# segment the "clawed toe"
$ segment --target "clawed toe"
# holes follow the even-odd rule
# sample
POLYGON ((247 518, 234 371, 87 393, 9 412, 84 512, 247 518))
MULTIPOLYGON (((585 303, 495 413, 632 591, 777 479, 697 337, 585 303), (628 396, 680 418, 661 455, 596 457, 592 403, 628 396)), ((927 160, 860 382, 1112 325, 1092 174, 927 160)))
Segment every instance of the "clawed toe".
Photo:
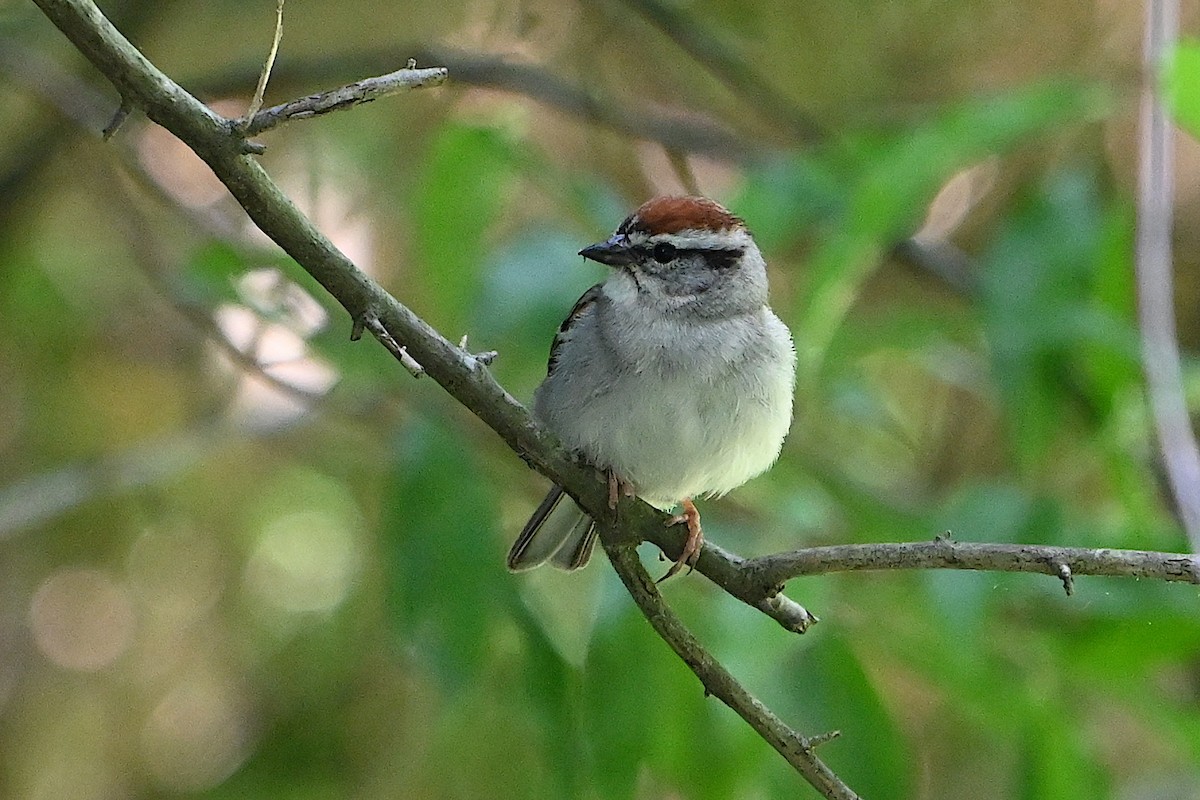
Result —
POLYGON ((608 482, 608 503, 610 510, 616 511, 620 495, 628 498, 636 497, 636 491, 631 483, 620 478, 612 469, 606 471, 608 482))
POLYGON ((681 523, 686 523, 688 527, 688 536, 680 555, 665 575, 656 582, 660 583, 678 574, 686 565, 691 572, 698 560, 703 543, 703 534, 700 522, 700 514, 689 497, 682 502, 683 513, 672 517, 665 522, 668 527, 681 523))

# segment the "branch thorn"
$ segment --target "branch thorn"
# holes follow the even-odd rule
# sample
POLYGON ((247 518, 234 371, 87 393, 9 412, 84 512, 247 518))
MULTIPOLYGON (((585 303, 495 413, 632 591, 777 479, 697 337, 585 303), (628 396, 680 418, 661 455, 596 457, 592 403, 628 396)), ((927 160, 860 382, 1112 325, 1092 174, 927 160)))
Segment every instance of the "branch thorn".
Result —
POLYGON ((833 740, 838 738, 842 735, 840 730, 833 730, 825 733, 805 738, 803 743, 806 750, 812 750, 833 740))
POLYGON ((803 635, 807 630, 820 621, 818 617, 810 612, 803 606, 782 593, 778 593, 761 600, 754 604, 756 608, 774 619, 787 630, 803 635))
POLYGON ((472 353, 467 350, 468 338, 468 334, 463 334, 457 347, 464 352, 467 356, 475 361, 477 365, 486 367, 493 363, 498 356, 498 351, 485 351, 478 353, 472 353))
POLYGON ((362 316, 356 319, 352 331, 352 340, 356 340, 356 334, 360 337, 363 329, 369 329, 381 344, 393 354, 414 378, 418 378, 425 374, 425 370, 420 363, 409 354, 406 347, 399 344, 383 325, 376 314, 372 312, 365 312, 362 316))

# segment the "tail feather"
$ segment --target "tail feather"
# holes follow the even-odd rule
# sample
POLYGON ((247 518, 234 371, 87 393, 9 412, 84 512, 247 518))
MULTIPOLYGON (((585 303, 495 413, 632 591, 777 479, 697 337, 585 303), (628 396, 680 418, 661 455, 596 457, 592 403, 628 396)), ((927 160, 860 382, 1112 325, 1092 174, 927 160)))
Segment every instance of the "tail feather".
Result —
POLYGON ((551 557, 550 562, 553 566, 568 571, 572 571, 582 568, 588 563, 597 538, 595 522, 580 510, 580 519, 573 528, 562 546, 551 557))
POLYGON ((508 569, 515 572, 534 568, 548 561, 560 569, 571 570, 582 568, 589 560, 596 538, 594 523, 559 486, 554 486, 540 504, 522 530, 509 552, 507 562, 508 569))

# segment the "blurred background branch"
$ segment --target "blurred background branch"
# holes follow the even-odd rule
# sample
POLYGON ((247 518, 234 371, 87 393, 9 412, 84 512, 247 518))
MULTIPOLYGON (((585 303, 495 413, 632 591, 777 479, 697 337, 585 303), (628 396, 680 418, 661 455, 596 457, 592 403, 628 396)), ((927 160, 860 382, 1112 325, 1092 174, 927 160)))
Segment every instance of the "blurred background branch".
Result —
POLYGON ((646 18, 662 33, 688 54, 696 65, 715 74, 748 109, 784 128, 794 140, 807 144, 815 144, 825 138, 821 128, 815 120, 801 111, 794 102, 777 90, 744 59, 734 52, 723 40, 707 31, 686 13, 658 0, 621 0, 621 4, 646 18))
POLYGON ((1158 77, 1178 38, 1178 4, 1173 0, 1147 0, 1144 54, 1145 83, 1140 106, 1139 126, 1138 219, 1135 253, 1138 285, 1138 307, 1147 390, 1171 492, 1194 551, 1200 551, 1200 457, 1184 391, 1183 374, 1175 326, 1172 244, 1172 221, 1174 210, 1174 130, 1170 124, 1158 77))

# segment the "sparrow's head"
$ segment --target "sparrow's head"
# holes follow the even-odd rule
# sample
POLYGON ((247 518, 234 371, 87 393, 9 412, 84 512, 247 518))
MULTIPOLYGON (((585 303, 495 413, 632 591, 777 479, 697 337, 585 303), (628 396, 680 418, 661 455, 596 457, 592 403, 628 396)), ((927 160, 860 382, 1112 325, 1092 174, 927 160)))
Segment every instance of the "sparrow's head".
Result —
POLYGON ((606 284, 606 291, 631 301, 658 306, 665 312, 678 311, 701 316, 728 316, 757 309, 767 303, 767 276, 762 256, 742 220, 708 198, 667 196, 649 200, 628 217, 608 240, 582 249, 580 255, 617 269, 606 284))

